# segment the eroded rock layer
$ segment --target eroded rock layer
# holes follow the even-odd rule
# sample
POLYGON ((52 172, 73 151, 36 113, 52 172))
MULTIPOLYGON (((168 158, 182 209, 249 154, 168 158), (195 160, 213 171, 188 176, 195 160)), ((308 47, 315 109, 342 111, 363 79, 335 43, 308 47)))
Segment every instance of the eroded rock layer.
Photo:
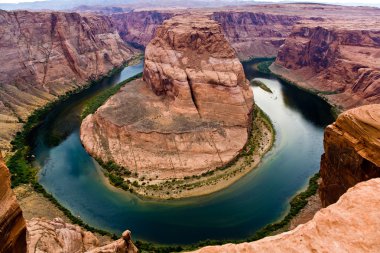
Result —
POLYGON ((290 33, 293 26, 298 21, 302 19, 299 15, 281 15, 258 12, 242 11, 226 11, 224 12, 215 12, 212 14, 212 18, 220 23, 226 36, 230 42, 232 46, 237 52, 239 58, 243 60, 255 57, 275 57, 280 46, 284 43, 285 39, 290 33))
POLYGON ((322 178, 322 183, 320 186, 320 194, 323 206, 326 206, 336 202, 343 193, 349 188, 360 182, 376 177, 380 177, 380 104, 364 106, 349 110, 339 116, 336 122, 326 128, 324 138, 324 146, 325 152, 322 156, 320 173, 322 178))
POLYGON ((10 175, 9 171, 4 162, 0 152, 0 252, 15 253, 22 252, 26 252, 26 224, 22 214, 22 212, 14 194, 11 188, 10 175))
POLYGON ((89 80, 98 78, 115 67, 120 65, 131 57, 133 53, 120 38, 109 17, 92 15, 82 16, 76 13, 44 12, 32 12, 24 11, 8 12, 0 10, 0 47, 1 51, 0 58, 0 126, 2 130, 0 134, 0 145, 2 150, 8 149, 10 141, 16 131, 20 129, 22 123, 33 110, 44 105, 58 96, 83 85, 89 80))
POLYGON ((137 249, 132 242, 130 233, 129 231, 125 231, 122 238, 103 246, 99 246, 99 242, 96 236, 92 233, 84 230, 77 225, 66 223, 61 218, 56 218, 53 220, 49 220, 42 218, 34 218, 27 222, 28 232, 28 253, 38 252, 53 253, 59 252, 64 253, 70 253, 74 252, 79 253, 85 252, 98 253, 102 252, 113 253, 133 253, 137 252, 137 249))
POLYGON ((164 21, 171 18, 174 14, 173 12, 163 11, 132 11, 132 12, 116 14, 112 15, 111 19, 115 27, 118 31, 122 39, 127 42, 133 45, 138 47, 145 48, 148 44, 153 38, 156 30, 158 26, 162 25, 164 21))
POLYGON ((244 252, 248 253, 265 252, 272 252, 276 253, 289 252, 297 252, 301 253, 312 252, 360 252, 364 253, 371 252, 378 252, 380 245, 378 238, 380 235, 378 228, 380 225, 380 216, 377 214, 380 207, 380 179, 372 179, 372 180, 360 183, 352 188, 340 198, 338 202, 328 207, 317 212, 312 220, 304 224, 300 225, 292 231, 273 236, 254 242, 238 244, 228 244, 220 246, 211 246, 195 251, 197 253, 233 253, 244 252))
POLYGON ((272 71, 296 83, 301 86, 314 90, 327 98, 330 103, 346 109, 366 104, 376 103, 380 103, 380 19, 376 18, 372 20, 363 20, 320 23, 309 23, 295 26, 292 33, 286 40, 285 44, 279 51, 275 64, 271 67, 272 71))
POLYGON ((81 139, 87 151, 92 155, 106 161, 113 161, 143 176, 160 179, 177 178, 199 174, 223 165, 235 157, 247 142, 253 105, 252 92, 244 74, 243 69, 232 48, 224 37, 218 24, 204 16, 182 15, 167 21, 157 30, 156 36, 146 48, 143 80, 137 80, 123 87, 120 92, 111 98, 93 115, 88 116, 83 122, 81 128, 81 139))

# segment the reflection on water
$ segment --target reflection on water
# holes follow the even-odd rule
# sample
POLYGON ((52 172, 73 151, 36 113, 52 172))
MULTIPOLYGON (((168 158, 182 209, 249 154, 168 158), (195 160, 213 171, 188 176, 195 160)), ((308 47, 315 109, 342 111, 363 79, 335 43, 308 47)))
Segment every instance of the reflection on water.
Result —
POLYGON ((142 65, 133 68, 129 67, 119 74, 105 80, 100 85, 72 98, 66 103, 56 108, 38 130, 36 135, 34 152, 42 168, 39 179, 41 184, 64 205, 90 225, 113 232, 120 233, 126 229, 132 230, 134 238, 163 243, 191 243, 206 239, 243 239, 263 226, 280 218, 289 207, 288 200, 307 183, 308 178, 318 170, 320 156, 322 152, 323 127, 332 121, 328 105, 318 98, 292 87, 281 84, 277 79, 256 75, 251 67, 252 63, 245 63, 245 70, 248 77, 259 76, 274 93, 263 92, 260 88, 254 87, 255 101, 272 118, 277 134, 274 147, 265 157, 259 168, 254 170, 229 188, 211 195, 197 198, 167 201, 142 200, 133 195, 111 187, 101 173, 99 165, 84 151, 79 139, 79 116, 84 102, 102 89, 128 77, 142 70, 142 65), (46 144, 46 138, 54 134, 65 137, 53 147, 46 144))

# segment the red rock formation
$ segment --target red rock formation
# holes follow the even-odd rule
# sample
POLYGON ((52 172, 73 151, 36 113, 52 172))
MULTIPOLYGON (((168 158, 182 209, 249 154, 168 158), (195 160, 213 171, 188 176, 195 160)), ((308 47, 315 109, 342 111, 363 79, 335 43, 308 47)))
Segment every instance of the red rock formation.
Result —
POLYGON ((260 12, 238 11, 225 11, 223 12, 215 12, 212 14, 212 18, 221 24, 225 34, 232 46, 237 52, 239 58, 243 60, 255 57, 275 57, 280 46, 284 43, 285 39, 290 33, 291 29, 295 23, 301 19, 301 17, 296 15, 291 16, 265 13, 260 12))
POLYGON ((280 50, 274 66, 271 67, 272 71, 294 82, 303 87, 314 90, 324 96, 331 103, 346 109, 361 105, 380 102, 380 19, 376 22, 367 20, 365 26, 362 25, 364 21, 360 20, 356 21, 348 21, 332 23, 312 23, 299 25, 294 28, 292 33, 286 40, 285 44, 280 50))
POLYGON ((341 195, 349 188, 360 182, 376 177, 380 177, 380 104, 369 105, 349 110, 339 116, 336 122, 325 129, 324 146, 325 152, 322 156, 320 173, 322 178, 322 183, 320 186, 320 195, 323 205, 326 206, 336 202, 341 195))
POLYGON ((11 191, 10 173, 3 160, 0 152, 0 252, 13 253, 26 252, 26 225, 20 207, 17 202, 16 198, 12 190, 11 191))
POLYGON ((295 228, 294 230, 253 242, 237 244, 228 244, 220 246, 208 246, 195 251, 197 253, 234 253, 243 252, 247 253, 266 252, 280 253, 289 252, 299 253, 312 252, 334 252, 338 253, 351 252, 363 253, 372 252, 378 252, 380 247, 380 242, 378 239, 380 235, 380 218, 379 214, 380 202, 380 179, 373 179, 369 181, 360 183, 352 188, 340 198, 338 202, 328 207, 317 212, 312 220, 295 228))
POLYGON ((81 128, 81 139, 87 151, 92 155, 105 161, 112 160, 147 178, 159 179, 176 178, 200 174, 225 164, 236 156, 247 141, 253 102, 249 83, 245 78, 242 66, 224 37, 218 24, 204 16, 179 16, 165 22, 157 31, 157 35, 146 48, 144 72, 144 83, 141 79, 125 86, 121 91, 111 98, 93 115, 89 115, 83 122, 81 128))
POLYGON ((0 11, 0 47, 1 51, 0 58, 0 125, 2 130, 0 134, 1 149, 9 148, 10 139, 21 126, 19 119, 26 119, 30 112, 70 90, 74 89, 84 84, 90 79, 96 79, 115 67, 120 65, 131 57, 133 53, 123 42, 108 17, 92 15, 82 16, 76 13, 44 12, 30 12, 24 11, 10 12, 0 11))

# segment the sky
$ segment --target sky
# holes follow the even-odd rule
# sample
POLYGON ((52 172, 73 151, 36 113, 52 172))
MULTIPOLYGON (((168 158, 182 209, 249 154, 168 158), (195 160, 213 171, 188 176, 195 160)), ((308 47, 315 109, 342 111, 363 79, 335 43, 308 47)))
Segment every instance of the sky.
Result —
MULTIPOLYGON (((380 0, 288 0, 288 2, 309 2, 328 3, 336 4, 351 5, 365 5, 376 6, 380 6, 380 0)), ((10 3, 29 2, 35 2, 36 0, 4 0, 0 0, 0 4, 3 3, 10 3)), ((265 2, 280 2, 284 0, 282 0, 265 0, 265 2)), ((45 1, 43 0, 38 0, 36 1, 45 1)), ((251 0, 244 0, 248 2, 251 0)), ((232 2, 234 1, 229 0, 232 2)))

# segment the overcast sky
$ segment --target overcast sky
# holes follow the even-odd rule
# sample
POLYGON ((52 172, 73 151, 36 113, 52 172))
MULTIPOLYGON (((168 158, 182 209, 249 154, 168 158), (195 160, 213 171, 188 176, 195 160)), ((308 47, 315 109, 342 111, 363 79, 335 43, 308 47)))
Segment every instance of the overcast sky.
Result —
MULTIPOLYGON (((287 2, 309 2, 328 3, 336 4, 351 5, 365 5, 376 6, 380 6, 380 0, 287 0, 287 2)), ((0 3, 10 3, 29 2, 35 2, 36 0, 0 0, 0 3)), ((264 0, 267 2, 280 2, 284 0, 282 0, 264 0)), ((246 0, 244 1, 250 2, 250 0, 246 0)), ((37 0, 39 1, 41 1, 42 0, 37 0)), ((233 1, 230 0, 232 3, 233 1)))

